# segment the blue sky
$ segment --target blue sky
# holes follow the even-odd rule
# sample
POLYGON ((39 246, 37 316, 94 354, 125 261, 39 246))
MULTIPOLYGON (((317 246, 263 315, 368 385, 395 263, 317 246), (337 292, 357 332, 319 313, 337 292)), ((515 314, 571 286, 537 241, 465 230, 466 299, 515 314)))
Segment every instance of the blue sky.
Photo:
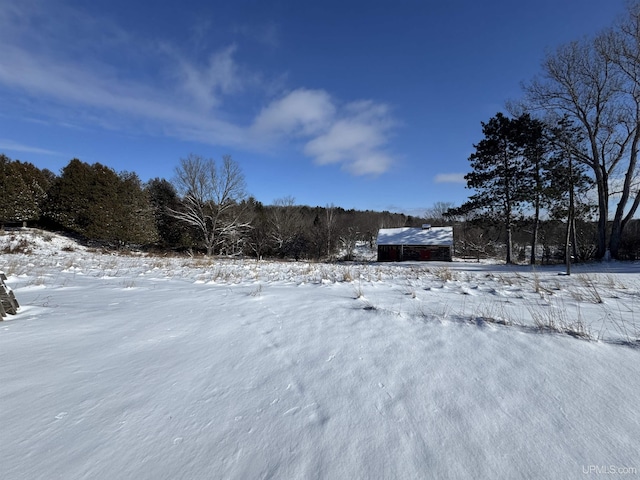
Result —
POLYGON ((624 12, 624 0, 539 0, 535 2, 459 0, 439 1, 219 1, 189 0, 156 2, 123 0, 0 0, 0 153, 58 172, 74 157, 89 163, 100 162, 119 171, 134 171, 145 181, 156 176, 171 180, 180 159, 192 153, 217 159, 229 153, 244 170, 249 193, 265 204, 289 195, 300 204, 403 212, 418 215, 436 202, 463 203, 469 194, 461 177, 468 172, 468 157, 481 137, 481 123, 502 110, 507 100, 521 97, 521 84, 539 73, 545 51, 605 28, 624 12))

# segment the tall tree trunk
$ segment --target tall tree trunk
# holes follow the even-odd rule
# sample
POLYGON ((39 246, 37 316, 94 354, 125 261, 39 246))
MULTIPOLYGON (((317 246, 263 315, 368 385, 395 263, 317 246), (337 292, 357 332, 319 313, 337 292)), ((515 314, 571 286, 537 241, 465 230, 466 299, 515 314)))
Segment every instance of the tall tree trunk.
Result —
POLYGON ((572 252, 575 252, 575 244, 576 240, 575 235, 575 204, 574 189, 573 164, 571 156, 570 155, 568 160, 569 172, 569 205, 567 217, 567 226, 565 240, 565 255, 566 271, 567 275, 571 275, 572 252), (573 232, 573 243, 572 240, 572 230, 573 232))
POLYGON ((510 186, 511 179, 507 173, 509 171, 510 157, 508 151, 508 146, 505 140, 503 138, 503 149, 502 153, 503 159, 504 179, 505 197, 506 231, 507 237, 506 241, 507 245, 506 258, 506 263, 509 264, 513 263, 512 256, 512 194, 510 186))
POLYGON ((531 250, 530 261, 531 265, 536 265, 536 247, 538 239, 540 219, 539 221, 540 210, 539 201, 540 200, 536 199, 535 211, 535 215, 532 234, 531 243, 531 250))
POLYGON ((571 275, 571 228, 572 224, 571 219, 569 216, 566 227, 565 242, 565 257, 566 271, 567 275, 571 275))
POLYGON ((542 188, 540 170, 540 161, 537 156, 535 169, 536 183, 535 198, 534 202, 535 206, 534 217, 534 221, 531 242, 531 252, 530 261, 531 265, 536 265, 536 247, 538 238, 540 219, 540 199, 542 188))
MULTIPOLYGON (((640 202, 640 196, 637 192, 631 207, 625 217, 624 210, 629 200, 631 193, 631 186, 636 174, 636 170, 638 151, 638 145, 640 141, 640 122, 636 127, 631 146, 629 162, 625 176, 621 198, 618 203, 611 228, 611 234, 609 244, 609 249, 613 258, 618 258, 621 241, 624 228, 628 222, 634 215, 640 202)), ((637 111, 636 118, 640 118, 640 111, 637 111)))
POLYGON ((576 222, 575 215, 574 215, 571 222, 571 228, 572 236, 571 240, 572 244, 572 255, 574 259, 581 259, 581 252, 579 248, 578 237, 577 239, 576 222))
POLYGON ((507 247, 506 256, 506 262, 507 264, 511 264, 513 263, 512 258, 512 228, 509 221, 509 223, 507 226, 507 242, 506 249, 507 247))
POLYGON ((607 180, 597 176, 598 204, 597 244, 596 258, 601 259, 605 257, 607 250, 607 235, 608 213, 608 195, 607 180))
POLYGON ((508 202, 505 209, 506 223, 506 258, 505 260, 507 264, 513 264, 513 258, 512 251, 513 247, 512 236, 512 215, 511 206, 508 202))

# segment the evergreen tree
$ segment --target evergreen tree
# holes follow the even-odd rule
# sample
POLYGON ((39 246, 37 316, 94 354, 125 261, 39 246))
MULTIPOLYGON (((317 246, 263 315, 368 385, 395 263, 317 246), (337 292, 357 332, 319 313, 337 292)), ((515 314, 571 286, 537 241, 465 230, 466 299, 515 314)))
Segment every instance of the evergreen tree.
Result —
POLYGON ((114 170, 99 163, 89 165, 74 158, 62 171, 61 175, 53 183, 50 191, 48 215, 63 227, 91 239, 111 243, 120 246, 128 244, 148 244, 157 241, 157 232, 151 203, 148 195, 143 189, 137 174, 125 172, 118 174, 114 170))
POLYGON ((120 226, 119 211, 121 208, 118 194, 119 178, 116 172, 110 168, 98 163, 91 165, 91 179, 90 179, 87 211, 88 219, 87 224, 81 233, 92 239, 107 242, 116 242, 120 240, 120 226))
POLYGON ((93 171, 91 167, 78 159, 74 158, 62 170, 60 176, 55 179, 51 187, 47 204, 46 215, 65 229, 77 233, 84 234, 91 221, 89 210, 89 205, 91 197, 91 184, 93 180, 93 171))
POLYGON ((577 160, 575 152, 576 147, 582 143, 582 136, 579 129, 574 126, 572 121, 565 117, 558 122, 556 126, 549 129, 550 140, 553 150, 548 172, 550 180, 547 193, 550 204, 550 216, 554 219, 566 219, 565 252, 565 260, 569 268, 570 257, 579 258, 583 255, 578 249, 579 243, 576 225, 576 221, 586 218, 596 208, 584 200, 586 194, 594 185, 593 179, 586 174, 586 165, 577 160))
POLYGON ((178 220, 172 212, 181 211, 182 204, 174 187, 169 181, 159 178, 154 178, 147 183, 145 188, 151 204, 156 227, 159 237, 159 243, 161 247, 166 248, 192 247, 191 236, 185 223, 178 220))
POLYGON ((512 231, 517 211, 526 198, 526 192, 524 181, 526 174, 522 157, 521 141, 518 137, 516 121, 508 118, 499 112, 495 117, 491 118, 488 123, 482 123, 482 130, 485 138, 473 147, 477 150, 469 158, 473 171, 465 176, 468 188, 475 190, 469 201, 460 207, 459 211, 468 211, 472 209, 481 209, 493 216, 500 219, 505 228, 506 234, 506 263, 512 263, 512 231))
POLYGON ((548 189, 550 179, 548 175, 548 156, 550 148, 546 133, 546 125, 539 120, 531 118, 529 114, 523 114, 513 121, 514 129, 514 139, 520 151, 524 173, 521 177, 524 199, 531 205, 533 212, 531 235, 531 249, 530 262, 533 266, 536 262, 536 249, 539 233, 541 212, 548 189))
POLYGON ((0 206, 0 222, 26 222, 40 219, 50 184, 54 176, 47 170, 42 171, 30 163, 17 160, 13 161, 4 155, 0 155, 0 190, 2 194, 2 202, 0 206))
POLYGON ((10 222, 21 222, 38 218, 38 206, 34 197, 23 177, 20 165, 16 162, 12 161, 4 155, 0 155, 0 191, 2 191, 2 202, 0 202, 0 227, 3 223, 10 222))
POLYGON ((122 245, 131 244, 148 245, 156 242, 159 238, 152 205, 148 192, 144 189, 137 174, 129 172, 121 172, 118 176, 116 214, 116 223, 117 227, 115 240, 122 245))
POLYGON ((37 220, 41 217, 50 186, 55 177, 53 173, 48 170, 40 170, 32 164, 28 162, 15 161, 15 167, 17 171, 22 178, 33 202, 35 202, 36 208, 26 220, 37 220))

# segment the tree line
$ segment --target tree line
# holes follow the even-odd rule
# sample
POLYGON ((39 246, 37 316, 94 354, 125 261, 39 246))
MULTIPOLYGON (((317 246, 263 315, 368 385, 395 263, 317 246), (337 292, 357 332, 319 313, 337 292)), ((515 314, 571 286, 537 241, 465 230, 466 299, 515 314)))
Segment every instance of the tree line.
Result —
POLYGON ((180 160, 172 181, 157 177, 144 183, 134 172, 119 172, 99 163, 89 164, 74 158, 57 174, 45 169, 41 170, 31 164, 0 155, 0 187, 4 194, 0 206, 0 228, 6 224, 29 224, 76 234, 89 241, 115 248, 140 247, 165 251, 178 251, 211 255, 239 255, 279 258, 333 259, 344 252, 343 257, 348 260, 357 242, 365 242, 373 248, 379 228, 419 225, 425 220, 399 213, 349 210, 331 205, 313 207, 296 204, 294 197, 286 196, 275 200, 267 206, 247 194, 244 175, 239 164, 229 156, 223 156, 220 161, 192 154, 180 160))
MULTIPOLYGON (((266 205, 247 194, 241 167, 227 155, 219 161, 192 154, 180 160, 173 180, 155 178, 143 183, 133 172, 117 172, 101 163, 89 164, 73 158, 57 175, 45 169, 0 155, 0 186, 4 194, 0 206, 0 226, 28 223, 34 226, 76 234, 89 242, 112 248, 142 248, 161 252, 291 259, 350 259, 357 244, 364 244, 374 251, 378 229, 405 226, 418 227, 425 223, 454 226, 455 256, 477 259, 505 256, 507 252, 506 227, 510 229, 509 255, 511 261, 524 262, 535 252, 538 262, 557 263, 566 259, 565 246, 570 242, 576 260, 587 260, 596 257, 597 223, 589 218, 590 205, 585 190, 590 183, 578 165, 570 176, 571 169, 550 157, 539 163, 545 168, 514 168, 519 174, 511 179, 511 200, 515 206, 511 221, 505 225, 499 204, 486 204, 491 192, 495 196, 506 189, 495 185, 496 173, 488 175, 487 191, 458 208, 448 202, 437 202, 420 217, 400 213, 348 210, 333 205, 315 206, 297 205, 293 196, 283 196, 266 205), (526 195, 535 186, 538 200, 552 215, 539 220, 535 235, 532 218, 522 214, 526 195), (571 242, 566 241, 570 202, 566 185, 574 185, 575 195, 571 242), (531 178, 525 183, 526 171, 531 178)), ((511 155, 502 158, 524 162, 523 158, 533 151, 522 138, 539 138, 540 130, 535 136, 523 135, 518 129, 541 125, 530 118, 510 120, 503 116, 497 116, 485 126, 487 133, 496 129, 503 136, 502 145, 511 155)), ((640 258, 640 223, 632 220, 627 227, 619 252, 623 258, 640 258)), ((491 146, 480 143, 473 160, 480 162, 480 154, 491 146)), ((468 176, 470 181, 481 182, 479 170, 468 176)))

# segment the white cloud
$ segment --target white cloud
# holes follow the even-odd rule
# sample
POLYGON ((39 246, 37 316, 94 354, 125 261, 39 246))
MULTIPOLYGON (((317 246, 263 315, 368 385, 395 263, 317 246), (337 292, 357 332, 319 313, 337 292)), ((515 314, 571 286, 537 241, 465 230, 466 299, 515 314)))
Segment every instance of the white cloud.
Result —
POLYGON ((361 101, 346 105, 343 112, 344 117, 334 122, 326 132, 309 141, 304 148, 304 152, 315 159, 319 165, 341 163, 344 169, 356 175, 378 174, 386 172, 393 162, 392 156, 383 150, 388 140, 388 133, 393 124, 389 116, 387 106, 369 101, 361 101))
POLYGON ((434 181, 436 183, 457 183, 466 184, 466 181, 464 177, 466 173, 447 173, 445 174, 436 174, 434 181))
POLYGON ((328 92, 320 90, 297 89, 279 99, 272 102, 259 113, 255 119, 253 129, 258 135, 311 135, 325 128, 335 115, 335 107, 328 92))
POLYGON ((381 152, 360 152, 350 161, 345 163, 345 169, 355 175, 376 175, 384 173, 389 170, 394 161, 394 160, 391 156, 381 152))
POLYGON ((312 158, 319 165, 339 164, 347 171, 355 175, 381 174, 388 170, 393 162, 392 156, 384 150, 390 129, 394 125, 386 105, 368 101, 353 102, 340 107, 328 93, 322 90, 298 89, 272 102, 259 113, 254 122, 252 129, 256 136, 267 139, 298 138, 305 142, 303 153, 312 158))
POLYGON ((310 141, 305 148, 305 153, 316 158, 318 164, 327 164, 336 163, 348 159, 353 153, 377 147, 382 141, 379 134, 374 126, 346 120, 335 122, 328 132, 310 141))

